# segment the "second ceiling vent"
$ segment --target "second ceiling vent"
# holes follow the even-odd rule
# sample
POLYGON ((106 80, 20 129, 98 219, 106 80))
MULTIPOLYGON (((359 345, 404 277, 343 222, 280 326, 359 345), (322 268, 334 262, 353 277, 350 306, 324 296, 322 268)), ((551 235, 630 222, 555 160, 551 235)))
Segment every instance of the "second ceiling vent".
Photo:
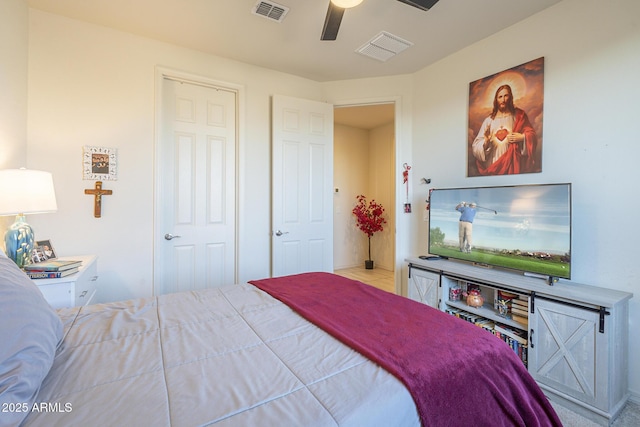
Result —
POLYGON ((356 50, 356 52, 383 62, 387 60, 413 45, 414 44, 399 37, 384 31, 383 31, 370 40, 365 44, 356 50))

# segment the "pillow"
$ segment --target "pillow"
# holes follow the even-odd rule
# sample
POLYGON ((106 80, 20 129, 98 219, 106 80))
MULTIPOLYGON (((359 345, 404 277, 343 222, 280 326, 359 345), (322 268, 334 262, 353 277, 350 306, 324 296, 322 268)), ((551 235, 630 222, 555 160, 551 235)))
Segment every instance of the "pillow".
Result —
POLYGON ((62 338, 63 328, 61 320, 44 298, 40 290, 12 260, 0 253, 0 409, 4 409, 0 415, 0 425, 18 425, 29 413, 42 382, 52 366, 56 349, 62 338))

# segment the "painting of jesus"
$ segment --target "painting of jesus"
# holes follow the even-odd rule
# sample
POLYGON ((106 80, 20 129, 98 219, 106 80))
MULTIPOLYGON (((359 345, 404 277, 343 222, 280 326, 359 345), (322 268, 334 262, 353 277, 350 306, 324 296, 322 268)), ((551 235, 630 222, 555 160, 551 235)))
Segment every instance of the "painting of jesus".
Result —
POLYGON ((467 177, 477 176, 537 173, 542 172, 542 134, 544 57, 529 62, 470 83, 469 92, 469 109, 467 159, 467 177))

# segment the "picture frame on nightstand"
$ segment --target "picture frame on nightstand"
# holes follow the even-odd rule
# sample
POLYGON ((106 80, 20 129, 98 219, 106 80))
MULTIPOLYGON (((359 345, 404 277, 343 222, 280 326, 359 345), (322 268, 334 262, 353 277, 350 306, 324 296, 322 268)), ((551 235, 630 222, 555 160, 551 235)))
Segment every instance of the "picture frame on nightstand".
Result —
POLYGON ((33 249, 31 255, 32 263, 38 263, 58 258, 50 240, 42 240, 40 241, 36 241, 36 244, 33 249))

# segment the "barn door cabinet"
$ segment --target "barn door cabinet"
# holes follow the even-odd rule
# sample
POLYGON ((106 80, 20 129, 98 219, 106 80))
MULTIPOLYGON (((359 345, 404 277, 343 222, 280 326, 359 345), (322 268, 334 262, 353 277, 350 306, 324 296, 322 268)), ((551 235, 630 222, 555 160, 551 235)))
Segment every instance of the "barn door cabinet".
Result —
POLYGON ((482 326, 486 324, 497 325, 524 337, 511 347, 520 352, 529 371, 549 398, 602 425, 610 425, 620 412, 629 398, 628 383, 628 318, 629 314, 628 301, 634 294, 620 291, 564 281, 549 285, 546 280, 513 272, 442 259, 432 260, 409 258, 407 292, 408 297, 482 326), (450 300, 449 291, 453 288, 464 288, 468 286, 479 288, 486 301, 482 307, 469 307, 464 300, 450 300), (506 316, 499 311, 498 300, 505 292, 516 297, 527 307, 524 317, 506 316))
POLYGON ((428 305, 437 308, 440 302, 440 274, 418 268, 410 270, 407 291, 409 298, 428 305))

